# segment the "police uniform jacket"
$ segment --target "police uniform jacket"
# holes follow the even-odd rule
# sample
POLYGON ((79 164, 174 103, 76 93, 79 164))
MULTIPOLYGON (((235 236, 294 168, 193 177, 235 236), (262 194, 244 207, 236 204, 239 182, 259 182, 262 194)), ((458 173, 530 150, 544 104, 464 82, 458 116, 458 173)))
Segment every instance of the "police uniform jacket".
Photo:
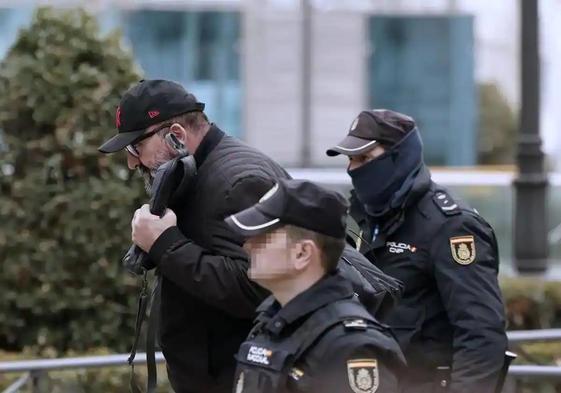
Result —
POLYGON ((260 314, 254 328, 247 339, 241 346, 237 356, 238 364, 234 386, 234 393, 269 393, 292 392, 352 393, 397 392, 397 376, 404 363, 399 346, 387 328, 375 320, 358 301, 349 282, 336 272, 326 276, 282 307, 271 296, 259 308, 260 314))
POLYGON ((204 392, 230 392, 234 375, 235 365, 234 355, 251 328, 256 308, 269 294, 247 278, 248 258, 242 247, 242 239, 233 233, 223 220, 227 216, 251 206, 280 178, 289 177, 284 170, 262 153, 227 135, 213 125, 194 154, 198 172, 186 193, 169 205, 178 216, 178 226, 170 228, 159 237, 149 252, 150 259, 158 266, 162 276, 161 301, 160 344, 168 366, 168 377, 174 390, 179 393, 204 392))
POLYGON ((357 199, 353 198, 351 205, 351 214, 361 228, 360 237, 356 238, 356 247, 384 272, 402 281, 405 287, 400 304, 390 312, 384 321, 392 327, 407 360, 409 371, 401 381, 402 391, 416 393, 447 391, 457 393, 473 392, 492 393, 502 366, 506 344, 504 308, 497 280, 499 264, 497 243, 493 229, 478 213, 457 198, 452 198, 447 190, 432 181, 428 169, 422 167, 401 209, 383 220, 376 221, 366 215, 357 199))

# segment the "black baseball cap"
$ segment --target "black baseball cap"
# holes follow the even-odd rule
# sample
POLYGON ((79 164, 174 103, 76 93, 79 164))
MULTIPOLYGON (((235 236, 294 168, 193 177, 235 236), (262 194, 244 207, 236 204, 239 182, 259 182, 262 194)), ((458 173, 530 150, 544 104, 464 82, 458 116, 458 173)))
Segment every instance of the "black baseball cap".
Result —
POLYGON ((185 90, 180 84, 166 80, 142 80, 124 94, 116 111, 116 126, 118 133, 97 149, 103 153, 112 153, 121 150, 142 136, 148 127, 174 117, 188 112, 203 111, 206 104, 197 101, 196 97, 185 90))
POLYGON ((345 198, 339 193, 326 189, 307 180, 281 180, 261 198, 259 202, 251 207, 228 217, 225 221, 234 231, 244 237, 250 237, 267 232, 284 225, 292 225, 336 238, 344 238, 346 233, 346 227, 348 204, 345 198))
POLYGON ((326 153, 329 156, 335 156, 341 154, 350 156, 362 154, 379 144, 391 146, 398 142, 409 132, 415 128, 415 121, 410 117, 401 113, 385 109, 374 109, 370 110, 362 111, 352 123, 347 136, 337 145, 327 150, 326 153))

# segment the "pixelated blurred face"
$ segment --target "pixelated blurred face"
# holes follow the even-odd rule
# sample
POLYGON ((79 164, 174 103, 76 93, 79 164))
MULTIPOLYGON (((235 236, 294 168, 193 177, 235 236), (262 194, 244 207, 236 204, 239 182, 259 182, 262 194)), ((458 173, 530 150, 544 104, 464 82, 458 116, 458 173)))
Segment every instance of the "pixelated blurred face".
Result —
POLYGON ((249 278, 257 282, 281 280, 294 275, 297 271, 294 265, 297 245, 291 242, 286 232, 283 228, 279 228, 270 232, 249 238, 244 244, 244 248, 250 256, 250 268, 248 272, 249 278))

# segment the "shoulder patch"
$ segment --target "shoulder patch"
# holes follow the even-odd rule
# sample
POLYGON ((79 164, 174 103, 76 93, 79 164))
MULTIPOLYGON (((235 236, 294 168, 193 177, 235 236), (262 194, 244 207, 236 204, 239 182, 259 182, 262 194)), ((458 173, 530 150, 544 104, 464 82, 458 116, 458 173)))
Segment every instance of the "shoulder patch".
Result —
POLYGON ((433 197, 433 201, 436 205, 445 215, 450 216, 460 214, 461 210, 458 204, 454 200, 447 192, 441 190, 437 191, 433 197))
POLYGON ((474 236, 470 235, 463 236, 453 237, 449 239, 450 243, 451 251, 454 261, 461 265, 468 265, 475 261, 476 257, 476 252, 474 236))
POLYGON ((351 388, 354 393, 374 393, 378 390, 379 384, 379 372, 377 359, 372 358, 368 359, 352 359, 347 361, 347 367, 348 381, 351 388))

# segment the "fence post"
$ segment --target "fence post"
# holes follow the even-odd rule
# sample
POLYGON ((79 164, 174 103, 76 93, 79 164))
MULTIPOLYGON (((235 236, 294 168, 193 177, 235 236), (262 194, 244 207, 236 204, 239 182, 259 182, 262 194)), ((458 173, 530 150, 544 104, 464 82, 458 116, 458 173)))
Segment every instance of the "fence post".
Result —
POLYGON ((41 370, 35 370, 30 372, 30 376, 31 392, 34 393, 48 393, 48 372, 41 370))

